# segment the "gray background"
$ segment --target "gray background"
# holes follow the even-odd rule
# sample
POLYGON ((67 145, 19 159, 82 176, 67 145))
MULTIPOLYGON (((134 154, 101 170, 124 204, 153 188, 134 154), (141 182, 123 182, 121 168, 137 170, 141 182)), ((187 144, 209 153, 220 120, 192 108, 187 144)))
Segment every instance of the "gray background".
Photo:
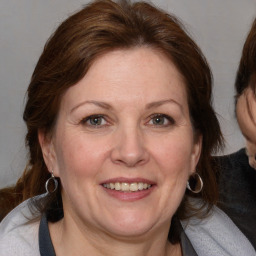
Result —
MULTIPOLYGON (((0 187, 14 183, 24 169, 26 162, 26 150, 24 145, 25 127, 22 120, 22 115, 24 104, 24 95, 34 68, 46 40, 62 20, 86 3, 87 0, 0 0, 0 81, 1 85, 0 104, 0 187)), ((256 13, 256 0, 152 0, 153 3, 181 18, 192 36, 199 45, 208 59, 214 75, 214 105, 219 118, 226 141, 226 149, 218 154, 226 154, 235 151, 244 145, 244 141, 240 133, 234 118, 233 96, 234 94, 233 85, 243 43, 254 17, 256 13)))

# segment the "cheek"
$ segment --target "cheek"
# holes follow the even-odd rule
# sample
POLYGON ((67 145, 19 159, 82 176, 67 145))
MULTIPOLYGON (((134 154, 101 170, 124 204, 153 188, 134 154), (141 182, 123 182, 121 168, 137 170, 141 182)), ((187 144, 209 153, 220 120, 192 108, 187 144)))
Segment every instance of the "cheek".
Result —
POLYGON ((165 138, 159 146, 155 147, 151 147, 154 148, 152 155, 158 164, 165 173, 166 175, 171 176, 185 176, 187 177, 192 170, 192 157, 193 147, 192 136, 177 136, 170 138, 165 138))
POLYGON ((176 161, 178 165, 182 163, 187 164, 192 154, 193 143, 192 140, 192 136, 188 136, 188 134, 183 134, 183 137, 182 135, 178 136, 174 136, 166 137, 162 142, 160 146, 159 144, 155 151, 159 152, 159 156, 163 155, 162 156, 167 162, 175 160, 175 163, 176 161))
POLYGON ((79 136, 75 136, 65 137, 60 142, 57 147, 57 162, 59 170, 60 176, 64 178, 64 176, 89 176, 95 174, 99 169, 99 165, 101 165, 105 158, 107 154, 107 148, 102 146, 103 144, 96 141, 91 141, 89 138, 85 139, 84 136, 79 136))
POLYGON ((161 190, 161 197, 159 201, 159 205, 162 205, 162 208, 165 209, 163 214, 168 218, 173 215, 182 200, 185 193, 186 187, 186 183, 191 172, 193 168, 191 164, 192 146, 191 148, 192 142, 190 137, 186 136, 186 139, 184 138, 175 139, 173 138, 164 142, 161 146, 155 148, 154 154, 154 158, 157 163, 157 167, 159 168, 158 177, 159 183, 159 187, 161 190))

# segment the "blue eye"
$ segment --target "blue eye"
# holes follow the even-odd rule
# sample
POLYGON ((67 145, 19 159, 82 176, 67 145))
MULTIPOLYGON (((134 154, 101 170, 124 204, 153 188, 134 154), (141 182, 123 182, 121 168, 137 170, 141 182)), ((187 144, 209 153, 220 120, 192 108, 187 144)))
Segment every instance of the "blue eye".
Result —
POLYGON ((166 119, 165 121, 166 118, 162 116, 157 116, 153 118, 152 117, 152 121, 154 125, 161 125, 165 124, 166 119))
POLYGON ((93 117, 89 119, 90 124, 93 125, 101 125, 102 123, 102 117, 93 117))
POLYGON ((84 124, 90 126, 103 126, 107 124, 107 123, 103 116, 99 115, 91 115, 93 116, 86 117, 86 118, 82 120, 82 124, 84 124))
POLYGON ((166 126, 174 124, 175 122, 170 116, 163 114, 156 114, 152 115, 150 120, 149 123, 150 124, 154 125, 155 126, 166 126))

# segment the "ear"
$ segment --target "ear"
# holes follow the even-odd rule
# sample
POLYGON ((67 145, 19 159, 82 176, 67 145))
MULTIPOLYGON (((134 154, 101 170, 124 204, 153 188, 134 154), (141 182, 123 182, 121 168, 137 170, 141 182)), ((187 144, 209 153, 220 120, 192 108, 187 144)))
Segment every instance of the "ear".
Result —
POLYGON ((192 149, 191 164, 191 170, 190 175, 191 175, 196 172, 196 167, 199 160, 201 154, 202 144, 203 139, 202 135, 196 135, 194 139, 194 144, 192 149))
POLYGON ((49 172, 54 172, 54 176, 58 176, 56 173, 56 166, 55 168, 56 162, 56 154, 54 148, 53 140, 51 135, 47 134, 42 130, 39 130, 38 133, 38 138, 42 152, 44 160, 49 172))

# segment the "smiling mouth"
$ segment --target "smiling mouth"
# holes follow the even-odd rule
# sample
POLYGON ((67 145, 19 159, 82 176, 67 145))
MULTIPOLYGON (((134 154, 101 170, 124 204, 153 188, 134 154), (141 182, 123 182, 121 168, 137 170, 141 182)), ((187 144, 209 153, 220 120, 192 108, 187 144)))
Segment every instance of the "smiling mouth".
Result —
POLYGON ((134 182, 132 183, 120 182, 117 182, 113 183, 105 183, 101 185, 105 188, 122 192, 136 192, 146 190, 152 187, 152 185, 151 184, 139 182, 139 183, 134 182))

